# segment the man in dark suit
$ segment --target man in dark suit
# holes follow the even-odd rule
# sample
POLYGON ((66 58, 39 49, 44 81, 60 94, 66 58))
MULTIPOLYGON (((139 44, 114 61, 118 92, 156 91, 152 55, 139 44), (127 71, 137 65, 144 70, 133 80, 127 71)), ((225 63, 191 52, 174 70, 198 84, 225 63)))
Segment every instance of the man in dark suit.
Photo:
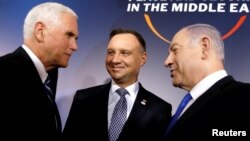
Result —
MULTIPOLYGON (((145 89, 142 86, 138 81, 139 70, 145 63, 147 58, 145 41, 140 34, 133 30, 123 29, 115 29, 110 34, 110 38, 107 50, 106 65, 107 70, 112 77, 112 81, 106 84, 85 89, 79 90, 76 93, 65 127, 63 134, 64 134, 64 139, 71 139, 76 138, 81 140, 100 141, 116 140, 119 141, 148 140, 155 140, 159 141, 163 138, 164 128, 168 122, 171 116, 171 105, 145 89), (124 106, 127 108, 126 121, 117 139, 111 139, 112 135, 118 127, 116 125, 112 131, 113 122, 113 118, 116 112, 115 107, 121 98, 116 90, 120 88, 125 88, 128 93, 129 94, 125 95, 127 106, 124 106)), ((119 114, 120 118, 123 114, 119 114)))
POLYGON ((1 91, 1 104, 0 108, 1 114, 0 119, 2 131, 1 131, 0 136, 5 139, 11 140, 15 139, 24 140, 35 140, 40 139, 45 140, 54 139, 58 139, 62 131, 61 126, 61 122, 58 110, 55 101, 55 97, 58 72, 58 67, 67 67, 70 56, 77 48, 76 39, 78 35, 77 16, 71 9, 61 4, 48 2, 40 4, 31 9, 27 15, 24 22, 24 44, 13 52, 0 57, 0 71, 1 79, 0 83, 1 91), (49 75, 50 83, 44 84, 49 75))
POLYGON ((173 85, 186 90, 190 93, 192 98, 187 105, 177 121, 173 126, 169 126, 166 140, 192 140, 213 139, 219 136, 238 136, 236 140, 246 140, 250 135, 249 131, 250 125, 249 121, 250 117, 250 84, 235 81, 233 77, 227 74, 224 68, 224 43, 218 30, 213 26, 206 24, 194 24, 181 29, 180 31, 175 34, 169 49, 169 54, 165 61, 165 65, 170 68, 170 71, 173 85))

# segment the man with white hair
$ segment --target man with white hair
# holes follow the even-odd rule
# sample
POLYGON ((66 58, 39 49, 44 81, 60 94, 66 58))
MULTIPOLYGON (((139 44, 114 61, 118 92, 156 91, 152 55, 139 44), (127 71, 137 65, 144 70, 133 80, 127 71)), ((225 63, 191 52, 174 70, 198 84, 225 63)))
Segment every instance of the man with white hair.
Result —
POLYGON ((77 50, 78 26, 76 13, 70 8, 58 3, 52 2, 48 2, 37 5, 30 10, 25 19, 23 29, 23 33, 24 43, 13 52, 0 57, 0 75, 1 98, 2 100, 0 108, 1 112, 1 117, 0 124, 2 129, 0 135, 6 139, 17 138, 20 140, 27 139, 34 139, 38 138, 43 139, 58 139, 62 131, 60 116, 55 101, 55 97, 58 72, 58 68, 64 68, 68 66, 68 62, 73 52, 77 50))
MULTIPOLYGON (((187 91, 188 100, 178 106, 183 108, 182 112, 179 107, 172 119, 166 133, 167 141, 188 140, 201 140, 214 138, 217 136, 241 136, 245 137, 248 136, 250 127, 249 121, 250 117, 250 84, 236 81, 232 76, 228 75, 224 67, 224 43, 218 30, 214 26, 206 24, 195 24, 183 28, 175 34, 169 49, 169 53, 165 61, 165 66, 169 67, 173 85, 187 91), (183 105, 187 104, 186 107, 183 105)), ((241 140, 241 138, 237 138, 237 140, 241 140)), ((186 95, 184 99, 186 100, 186 95)))

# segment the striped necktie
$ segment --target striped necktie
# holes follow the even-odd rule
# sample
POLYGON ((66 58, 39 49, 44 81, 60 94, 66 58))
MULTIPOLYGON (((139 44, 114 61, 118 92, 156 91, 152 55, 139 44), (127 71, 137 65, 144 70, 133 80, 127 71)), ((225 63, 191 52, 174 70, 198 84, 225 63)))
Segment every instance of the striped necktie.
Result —
POLYGON ((51 82, 49 76, 48 76, 44 83, 46 93, 50 101, 53 106, 55 114, 55 120, 56 128, 59 133, 61 133, 62 129, 60 128, 62 128, 61 125, 61 121, 59 112, 57 106, 55 102, 55 95, 52 90, 51 87, 51 82))

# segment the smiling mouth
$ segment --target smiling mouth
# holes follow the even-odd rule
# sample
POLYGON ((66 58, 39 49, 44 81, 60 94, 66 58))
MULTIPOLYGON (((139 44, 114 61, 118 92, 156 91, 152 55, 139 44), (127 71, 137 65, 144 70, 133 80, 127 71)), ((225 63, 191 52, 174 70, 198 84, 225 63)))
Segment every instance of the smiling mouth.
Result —
POLYGON ((174 75, 174 71, 176 71, 176 69, 171 69, 170 72, 170 76, 173 77, 174 75))
POLYGON ((66 56, 70 57, 72 55, 69 53, 65 53, 66 56))
POLYGON ((119 71, 123 69, 123 67, 112 67, 112 70, 115 71, 119 71))
POLYGON ((121 68, 113 68, 113 70, 117 71, 121 70, 121 68))

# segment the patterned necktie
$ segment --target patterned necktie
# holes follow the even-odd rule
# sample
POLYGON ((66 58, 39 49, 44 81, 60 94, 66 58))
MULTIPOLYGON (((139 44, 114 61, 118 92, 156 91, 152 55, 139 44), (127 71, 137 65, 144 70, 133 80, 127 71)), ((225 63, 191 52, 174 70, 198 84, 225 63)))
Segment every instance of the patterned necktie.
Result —
POLYGON ((45 87, 45 90, 47 95, 50 100, 50 101, 52 104, 54 109, 55 115, 55 119, 56 127, 57 131, 61 133, 61 127, 62 129, 61 125, 61 121, 59 112, 57 106, 55 102, 55 95, 52 90, 51 87, 51 82, 49 76, 48 76, 44 83, 45 87))
POLYGON ((52 91, 51 86, 51 82, 49 76, 48 76, 44 83, 46 90, 46 92, 50 100, 53 101, 55 100, 55 96, 53 92, 52 91))
POLYGON ((118 138, 126 121, 127 111, 127 102, 125 96, 127 94, 129 94, 127 90, 123 88, 121 88, 116 91, 120 96, 120 98, 115 107, 114 110, 111 120, 111 122, 109 130, 109 137, 110 141, 116 141, 118 138))
POLYGON ((183 110, 188 103, 192 98, 189 92, 188 94, 186 94, 184 98, 182 100, 175 114, 172 118, 172 120, 171 120, 167 130, 166 132, 166 136, 167 135, 174 125, 178 119, 183 110))

